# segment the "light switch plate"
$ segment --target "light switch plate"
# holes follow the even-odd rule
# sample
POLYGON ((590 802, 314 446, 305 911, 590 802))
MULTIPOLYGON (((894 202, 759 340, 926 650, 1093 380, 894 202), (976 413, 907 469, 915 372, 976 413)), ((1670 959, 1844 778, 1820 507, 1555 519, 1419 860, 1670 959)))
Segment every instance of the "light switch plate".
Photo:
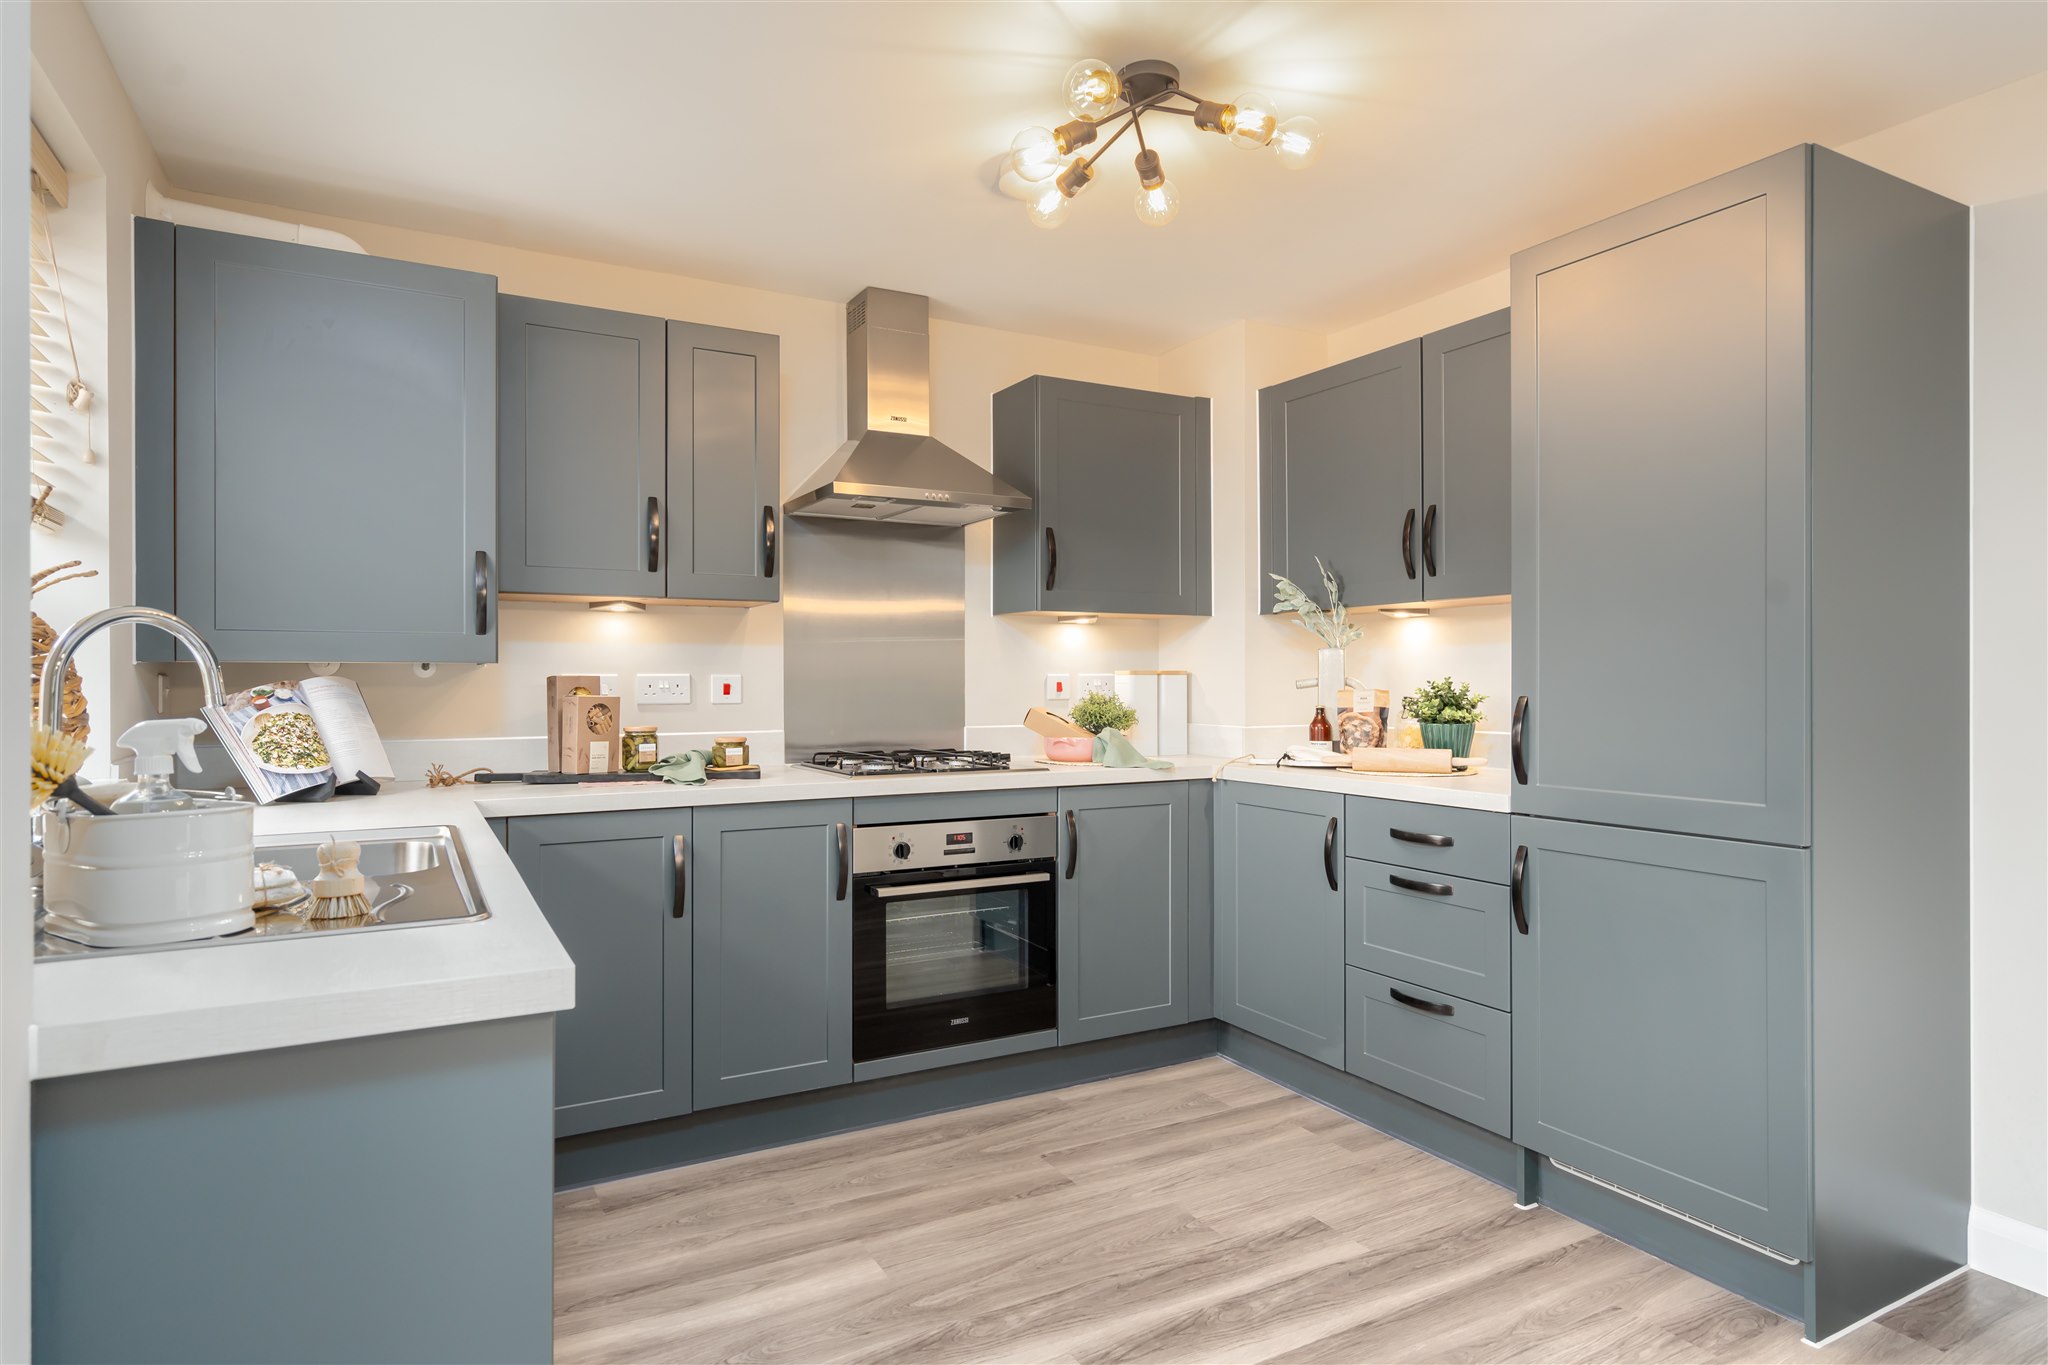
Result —
POLYGON ((1072 691, 1071 676, 1067 674, 1046 674, 1045 700, 1057 702, 1066 702, 1072 699, 1072 691))
POLYGON ((599 694, 606 696, 619 696, 619 675, 601 673, 597 675, 599 682, 599 694))
POLYGON ((742 702, 742 675, 715 675, 710 675, 710 703, 715 704, 738 704, 742 702))
POLYGON ((691 674, 636 674, 635 700, 642 705, 682 705, 691 703, 691 674))

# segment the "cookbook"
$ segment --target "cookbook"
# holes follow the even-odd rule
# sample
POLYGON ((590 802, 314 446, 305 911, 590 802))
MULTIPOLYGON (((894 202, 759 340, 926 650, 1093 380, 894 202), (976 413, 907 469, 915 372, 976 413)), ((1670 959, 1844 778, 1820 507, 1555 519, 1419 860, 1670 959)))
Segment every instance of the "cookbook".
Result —
POLYGON ((318 676, 294 682, 279 680, 229 695, 221 706, 205 706, 202 712, 260 805, 288 799, 319 800, 334 794, 373 793, 378 780, 390 780, 395 774, 360 689, 352 680, 337 676, 318 676))

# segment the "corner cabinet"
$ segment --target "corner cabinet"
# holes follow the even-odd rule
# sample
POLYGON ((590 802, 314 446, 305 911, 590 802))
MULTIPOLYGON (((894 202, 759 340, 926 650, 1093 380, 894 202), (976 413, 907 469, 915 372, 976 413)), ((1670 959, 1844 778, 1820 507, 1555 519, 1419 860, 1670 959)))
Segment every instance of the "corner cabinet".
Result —
POLYGON ((693 995, 694 1105, 699 1110, 852 1082, 852 909, 850 886, 852 801, 839 800, 701 807, 694 812, 691 868, 696 976, 693 995))
POLYGON ((994 474, 1033 497, 1033 508, 996 517, 993 600, 996 613, 1066 612, 1141 616, 1208 615, 1210 611, 1210 400, 1035 375, 993 395, 994 474))
POLYGON ((504 592, 539 599, 625 598, 750 605, 778 600, 779 338, 535 299, 501 299, 499 374, 500 539, 505 560, 504 592))
POLYGON ((1339 577, 1347 604, 1359 607, 1504 597, 1509 593, 1510 381, 1509 311, 1500 311, 1260 390, 1260 582, 1277 572, 1309 588, 1318 583, 1317 556, 1339 577))
POLYGON ((1338 1069, 1346 1066, 1346 971, 1341 830, 1344 796, 1240 782, 1222 782, 1215 788, 1214 1001, 1215 1017, 1338 1069))
POLYGON ((1057 947, 1058 1030, 1060 1044, 1067 1045, 1186 1023, 1192 1016, 1188 993, 1190 866, 1189 796, 1186 784, 1133 784, 1061 790, 1057 947))
MULTIPOLYGON (((136 219, 136 539, 138 600, 185 617, 224 661, 496 661, 496 280, 490 276, 316 247, 136 219)), ((139 657, 172 658, 168 641, 140 632, 139 657)))
POLYGON ((690 810, 583 813, 518 818, 508 822, 508 851, 519 874, 576 967, 576 1004, 555 1016, 555 1133, 564 1136, 688 1113, 691 1108, 691 951, 689 862, 690 810))

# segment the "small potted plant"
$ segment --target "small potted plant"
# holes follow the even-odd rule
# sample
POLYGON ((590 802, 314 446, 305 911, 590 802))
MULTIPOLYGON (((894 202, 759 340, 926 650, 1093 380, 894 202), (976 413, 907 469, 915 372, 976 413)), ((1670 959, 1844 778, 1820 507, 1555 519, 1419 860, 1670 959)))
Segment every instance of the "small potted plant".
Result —
POLYGON ((1112 693, 1092 688, 1073 703, 1068 718, 1072 723, 1089 732, 1089 739, 1047 737, 1045 741, 1046 757, 1057 761, 1086 763, 1094 760, 1094 737, 1106 729, 1115 728, 1127 734, 1138 722, 1136 711, 1112 693))
POLYGON ((1403 699, 1403 714, 1417 721, 1425 748, 1448 748, 1455 757, 1469 757, 1476 724, 1483 716, 1479 705, 1487 698, 1473 693, 1468 684, 1454 683, 1448 676, 1438 681, 1427 682, 1414 694, 1403 699))

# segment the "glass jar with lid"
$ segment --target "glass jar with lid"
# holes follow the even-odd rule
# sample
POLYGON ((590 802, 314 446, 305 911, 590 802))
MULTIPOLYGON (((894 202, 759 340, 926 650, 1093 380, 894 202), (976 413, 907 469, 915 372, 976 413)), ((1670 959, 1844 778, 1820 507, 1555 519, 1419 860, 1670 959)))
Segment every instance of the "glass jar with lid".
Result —
POLYGON ((649 772, 660 758, 657 727, 652 724, 622 727, 621 764, 623 772, 649 772))
POLYGON ((711 750, 711 766, 722 768, 734 768, 751 766, 750 744, 746 736, 730 736, 715 738, 711 750))

